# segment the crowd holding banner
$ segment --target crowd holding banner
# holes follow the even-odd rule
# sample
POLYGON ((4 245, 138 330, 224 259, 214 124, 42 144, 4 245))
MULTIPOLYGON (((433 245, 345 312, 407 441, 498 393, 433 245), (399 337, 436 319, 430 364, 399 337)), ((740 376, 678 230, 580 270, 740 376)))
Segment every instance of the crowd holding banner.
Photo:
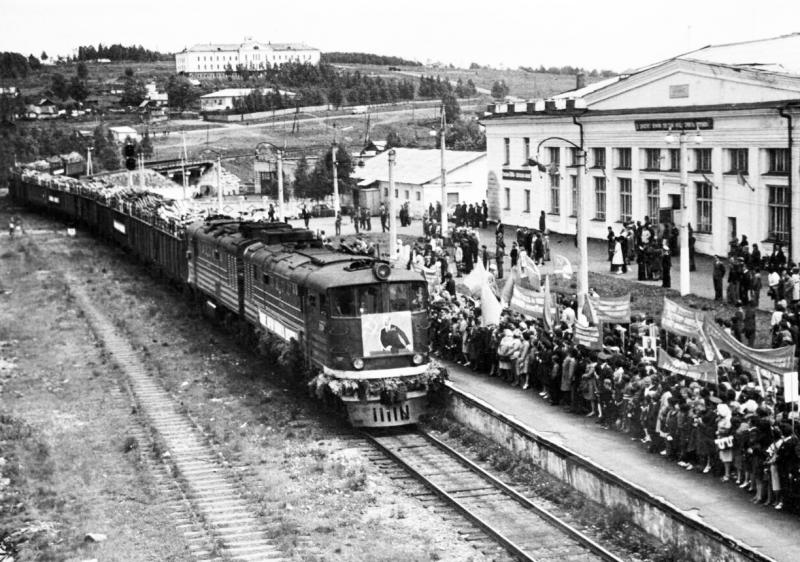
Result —
MULTIPOLYGON (((591 291, 579 309, 576 295, 551 293, 550 278, 523 249, 501 289, 497 287, 496 271, 480 259, 457 286, 448 269, 432 289, 431 347, 434 354, 526 390, 534 389, 541 397, 576 414, 594 417, 603 428, 619 430, 640 441, 649 451, 663 456, 685 468, 714 474, 753 493, 753 499, 783 510, 785 502, 800 496, 800 446, 793 427, 798 416, 794 368, 795 346, 766 350, 751 349, 734 338, 729 328, 705 313, 665 299, 660 327, 653 318, 632 314, 630 296, 601 296, 591 291)), ((567 259, 556 255, 551 271, 568 278, 573 270, 567 259)))

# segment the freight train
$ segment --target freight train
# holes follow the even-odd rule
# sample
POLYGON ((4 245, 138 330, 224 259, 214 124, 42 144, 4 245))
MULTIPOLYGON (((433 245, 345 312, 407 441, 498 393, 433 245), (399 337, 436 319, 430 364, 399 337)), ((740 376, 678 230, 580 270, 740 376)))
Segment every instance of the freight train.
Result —
POLYGON ((447 373, 428 356, 428 287, 420 273, 394 268, 378 258, 327 248, 312 231, 278 223, 240 221, 229 217, 200 215, 154 193, 115 186, 100 180, 80 180, 23 169, 13 170, 9 191, 15 200, 35 210, 59 216, 66 221, 88 228, 95 236, 112 241, 171 280, 186 286, 218 315, 241 319, 256 331, 295 349, 300 355, 311 390, 320 398, 333 395, 344 405, 351 423, 362 428, 415 424, 426 409, 430 392, 438 387, 447 373))

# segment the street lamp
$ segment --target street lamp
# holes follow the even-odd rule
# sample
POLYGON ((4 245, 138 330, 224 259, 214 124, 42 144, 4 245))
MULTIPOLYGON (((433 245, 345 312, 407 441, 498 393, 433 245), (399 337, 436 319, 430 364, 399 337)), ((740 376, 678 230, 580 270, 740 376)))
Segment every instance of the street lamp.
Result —
MULTIPOLYGON (((285 222, 284 201, 283 164, 283 150, 271 143, 267 142, 262 142, 255 146, 255 158, 254 167, 257 167, 257 162, 262 161, 271 162, 273 158, 272 154, 274 151, 274 158, 277 164, 277 172, 278 192, 277 196, 278 202, 278 216, 280 222, 285 222)), ((255 179, 259 179, 257 175, 255 179)))
POLYGON ((688 180, 687 143, 699 144, 704 142, 698 128, 691 137, 684 131, 680 132, 677 138, 670 129, 664 139, 667 144, 673 144, 677 141, 679 145, 680 187, 681 193, 681 217, 680 240, 680 296, 686 296, 691 292, 690 283, 690 272, 688 223, 689 216, 687 202, 688 180))
POLYGON ((395 212, 394 182, 393 171, 396 160, 396 151, 392 148, 388 153, 389 204, 389 259, 393 264, 397 258, 397 226, 395 212))
POLYGON ((582 310, 584 300, 588 292, 588 245, 586 219, 587 215, 586 208, 583 204, 583 184, 582 177, 585 172, 585 161, 586 153, 583 147, 583 137, 581 132, 581 144, 579 145, 565 138, 555 136, 546 138, 539 142, 536 149, 536 159, 529 159, 528 164, 538 166, 540 170, 544 167, 539 163, 539 150, 544 143, 553 140, 564 142, 577 150, 575 154, 576 184, 577 207, 576 212, 576 235, 578 250, 577 279, 578 311, 582 310))

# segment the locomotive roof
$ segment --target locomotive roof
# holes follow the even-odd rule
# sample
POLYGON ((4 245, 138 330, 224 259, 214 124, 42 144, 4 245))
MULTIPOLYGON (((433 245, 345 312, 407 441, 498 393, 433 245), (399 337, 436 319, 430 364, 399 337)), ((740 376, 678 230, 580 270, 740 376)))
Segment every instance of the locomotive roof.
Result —
MULTIPOLYGON (((373 257, 339 252, 322 247, 315 248, 295 249, 274 245, 259 244, 248 247, 244 259, 268 271, 272 271, 298 284, 320 292, 335 287, 354 285, 372 284, 378 282, 372 268, 375 263, 380 261, 373 257)), ((424 281, 424 277, 419 273, 401 268, 392 268, 388 282, 424 281)))
POLYGON ((187 228, 189 235, 221 246, 231 253, 238 253, 248 246, 256 242, 261 242, 266 244, 291 243, 302 245, 317 246, 321 244, 316 238, 312 231, 300 228, 293 228, 290 224, 275 222, 247 222, 225 217, 211 217, 193 224, 187 228))

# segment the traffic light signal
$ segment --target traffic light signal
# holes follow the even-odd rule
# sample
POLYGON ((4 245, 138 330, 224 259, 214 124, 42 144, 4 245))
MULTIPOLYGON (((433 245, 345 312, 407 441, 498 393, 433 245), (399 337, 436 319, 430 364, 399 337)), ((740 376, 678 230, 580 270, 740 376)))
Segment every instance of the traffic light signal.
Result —
POLYGON ((123 152, 125 159, 125 165, 126 169, 132 171, 136 169, 135 146, 132 144, 125 144, 124 147, 123 152))

